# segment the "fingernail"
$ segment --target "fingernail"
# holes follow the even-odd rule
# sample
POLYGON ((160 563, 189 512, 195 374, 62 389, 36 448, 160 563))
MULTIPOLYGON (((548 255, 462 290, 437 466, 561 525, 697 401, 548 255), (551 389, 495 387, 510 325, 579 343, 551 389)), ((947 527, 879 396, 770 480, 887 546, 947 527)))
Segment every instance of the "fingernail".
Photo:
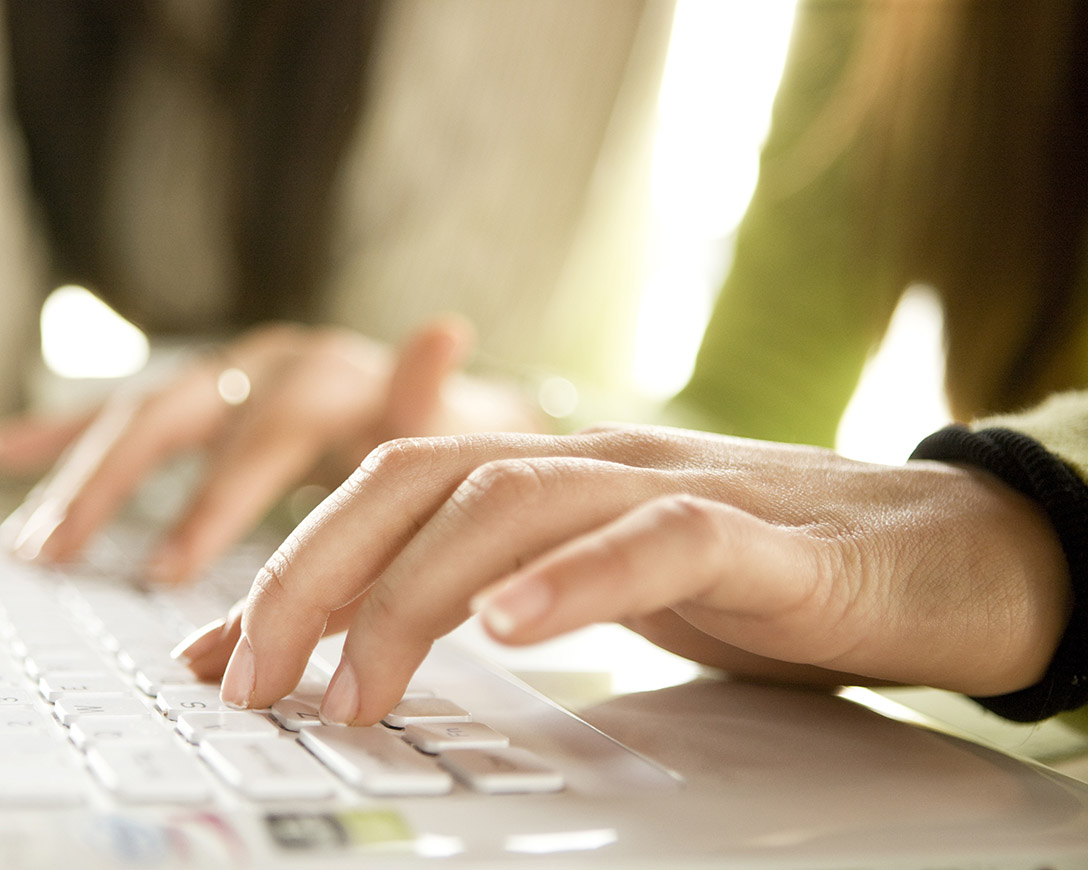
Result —
POLYGON ((221 642, 223 630, 227 624, 225 619, 218 619, 194 631, 184 638, 170 653, 170 657, 187 665, 196 659, 211 651, 221 642))
POLYGON ((247 637, 243 634, 240 638, 231 656, 222 680, 220 695, 222 702, 234 709, 247 709, 255 688, 255 662, 253 652, 247 637))
POLYGON ((320 708, 321 719, 325 724, 340 725, 347 725, 353 722, 357 715, 359 698, 357 678, 352 667, 347 662, 342 661, 330 683, 320 708))
POLYGON ((552 604, 552 594, 550 588, 543 582, 534 578, 523 578, 508 583, 483 600, 476 603, 485 626, 496 636, 503 637, 510 635, 527 625, 540 619, 552 604))

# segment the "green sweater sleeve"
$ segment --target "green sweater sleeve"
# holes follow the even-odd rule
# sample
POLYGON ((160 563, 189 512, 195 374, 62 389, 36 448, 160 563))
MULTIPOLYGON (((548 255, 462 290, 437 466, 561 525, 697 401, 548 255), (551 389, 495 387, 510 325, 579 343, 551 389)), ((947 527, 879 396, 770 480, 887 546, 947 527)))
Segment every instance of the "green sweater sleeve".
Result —
POLYGON ((869 354, 882 335, 901 291, 881 253, 857 242, 866 219, 856 203, 863 200, 860 177, 849 147, 823 149, 808 135, 840 85, 856 36, 857 8, 854 4, 808 3, 799 11, 788 63, 775 105, 770 136, 762 154, 759 183, 737 234, 733 261, 701 344, 693 376, 669 408, 669 421, 756 438, 833 445, 839 421, 869 354))

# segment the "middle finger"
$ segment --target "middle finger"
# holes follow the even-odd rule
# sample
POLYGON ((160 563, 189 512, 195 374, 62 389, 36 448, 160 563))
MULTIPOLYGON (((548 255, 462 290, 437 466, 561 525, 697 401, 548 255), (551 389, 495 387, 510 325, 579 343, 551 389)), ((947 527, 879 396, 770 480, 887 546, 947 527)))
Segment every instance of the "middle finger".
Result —
MULTIPOLYGON (((523 504, 517 511, 496 511, 483 519, 468 495, 505 461, 592 454, 597 447, 588 439, 519 435, 481 435, 456 438, 410 439, 388 443, 372 453, 353 476, 309 516, 281 546, 255 580, 243 617, 243 633, 224 679, 224 699, 242 706, 264 706, 292 689, 325 627, 329 615, 355 602, 382 576, 382 589, 368 606, 368 615, 391 606, 398 618, 404 616, 405 639, 395 641, 397 653, 375 653, 377 660, 396 663, 394 672, 402 676, 433 638, 465 617, 468 601, 481 582, 526 556, 513 545, 526 530, 516 523, 547 527, 544 537, 560 535, 562 518, 553 511, 547 523, 539 523, 525 510, 524 479, 506 489, 506 499, 523 504), (450 499, 459 489, 463 497, 450 499)), ((566 488, 590 503, 590 509, 605 517, 616 508, 602 501, 596 509, 591 507, 597 493, 583 482, 566 488)), ((357 627, 371 615, 356 616, 351 649, 365 633, 357 627)), ((397 630, 382 630, 386 639, 397 630)))
POLYGON ((346 640, 342 662, 335 677, 338 691, 329 693, 323 714, 330 722, 374 722, 396 703, 435 639, 449 632, 470 615, 470 602, 478 593, 562 541, 603 525, 634 505, 676 485, 669 473, 651 469, 636 469, 596 459, 568 456, 494 461, 478 468, 453 492, 382 574, 360 603, 346 640))

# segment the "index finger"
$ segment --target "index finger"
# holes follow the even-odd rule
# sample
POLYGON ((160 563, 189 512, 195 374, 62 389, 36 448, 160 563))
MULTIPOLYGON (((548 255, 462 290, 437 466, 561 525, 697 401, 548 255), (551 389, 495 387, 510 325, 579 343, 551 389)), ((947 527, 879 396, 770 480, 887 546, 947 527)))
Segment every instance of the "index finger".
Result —
POLYGON ((609 522, 634 504, 677 485, 672 471, 630 467, 621 463, 576 455, 489 461, 479 467, 410 542, 360 603, 345 642, 342 660, 322 704, 322 718, 332 723, 365 724, 376 722, 394 706, 435 641, 469 617, 476 595, 563 542, 609 522))
POLYGON ((293 532, 257 574, 242 616, 242 632, 223 678, 222 695, 225 702, 241 707, 263 707, 292 690, 299 680, 312 651, 323 634, 330 614, 347 608, 363 596, 385 568, 484 458, 555 454, 563 449, 557 439, 540 436, 490 434, 447 438, 405 439, 386 443, 372 452, 356 471, 293 532))

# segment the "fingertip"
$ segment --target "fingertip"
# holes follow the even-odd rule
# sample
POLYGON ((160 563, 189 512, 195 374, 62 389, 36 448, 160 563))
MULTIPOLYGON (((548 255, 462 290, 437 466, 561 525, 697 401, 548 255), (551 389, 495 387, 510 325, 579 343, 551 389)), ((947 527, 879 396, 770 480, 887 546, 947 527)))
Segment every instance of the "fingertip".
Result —
POLYGON ((401 350, 400 356, 401 368, 413 369, 417 365, 426 371, 434 371, 444 374, 458 367, 471 355, 476 343, 476 330, 468 319, 456 314, 447 314, 429 323, 413 336, 401 350))
POLYGON ((238 709, 247 709, 251 706, 256 688, 256 663, 252 647, 246 635, 242 634, 234 648, 223 676, 220 693, 221 699, 227 706, 238 709))
POLYGON ((459 349, 470 348, 475 344, 476 336, 476 330, 472 322, 465 316, 451 312, 442 315, 429 323, 422 331, 422 335, 440 336, 452 346, 459 349))
POLYGON ((358 718, 359 697, 358 680, 353 668, 347 661, 342 660, 330 682, 319 710, 322 723, 337 725, 354 725, 358 718))

